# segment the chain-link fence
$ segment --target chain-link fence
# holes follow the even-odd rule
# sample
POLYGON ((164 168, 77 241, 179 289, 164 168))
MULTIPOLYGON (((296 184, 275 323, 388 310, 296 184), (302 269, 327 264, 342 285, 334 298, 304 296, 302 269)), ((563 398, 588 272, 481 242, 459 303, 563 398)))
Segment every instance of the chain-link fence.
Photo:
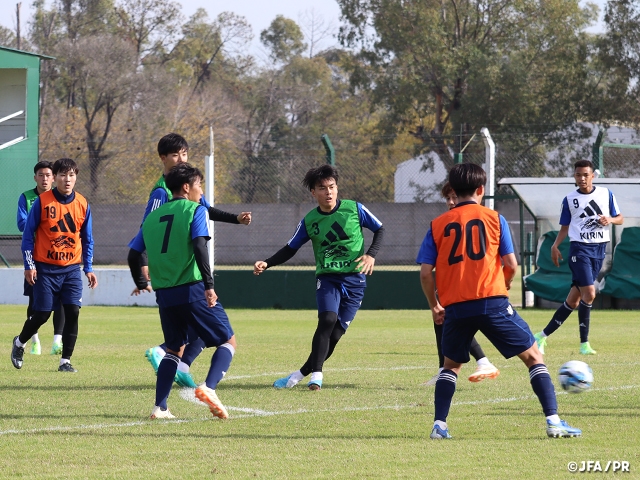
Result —
MULTIPOLYGON (((377 260, 377 268, 412 269, 418 249, 431 220, 444 211, 440 190, 452 165, 457 161, 485 164, 486 144, 479 134, 441 137, 439 143, 430 143, 414 137, 377 139, 367 144, 354 145, 349 138, 332 138, 339 172, 340 197, 353 199, 363 203, 385 224, 387 235, 377 260)), ((304 148, 263 149, 259 154, 245 151, 229 143, 220 142, 215 147, 215 203, 218 208, 235 213, 251 211, 254 219, 250 226, 215 224, 215 246, 216 268, 244 268, 271 255, 285 244, 294 232, 296 225, 314 205, 309 192, 304 189, 301 182, 307 169, 326 162, 324 148, 319 139, 301 139, 304 148)), ((104 145, 101 158, 90 162, 84 145, 77 141, 63 142, 41 154, 41 159, 54 160, 62 156, 73 156, 81 166, 76 189, 88 198, 93 212, 96 265, 126 265, 127 244, 138 230, 150 190, 162 171, 162 165, 155 153, 155 143, 113 138, 104 145), (145 144, 148 148, 133 151, 126 145, 145 144)), ((496 182, 505 177, 554 177, 571 175, 573 162, 580 158, 593 158, 593 138, 541 137, 532 132, 494 133, 496 182)), ((534 218, 522 207, 507 186, 496 189, 495 207, 508 219, 518 252, 531 250, 535 244, 534 218), (525 229, 520 231, 521 216, 525 229)), ((603 160, 607 176, 635 176, 640 170, 640 149, 604 147, 603 160)), ((0 252, 8 264, 21 265, 20 242, 18 238, 0 236, 0 252)), ((208 152, 208 132, 203 132, 202 138, 190 140, 190 162, 204 170, 204 159, 208 152)), ((307 244, 287 265, 294 267, 311 268, 314 259, 307 244)), ((365 229, 367 246, 373 236, 365 229)), ((18 198, 5 208, 16 208, 18 198)))

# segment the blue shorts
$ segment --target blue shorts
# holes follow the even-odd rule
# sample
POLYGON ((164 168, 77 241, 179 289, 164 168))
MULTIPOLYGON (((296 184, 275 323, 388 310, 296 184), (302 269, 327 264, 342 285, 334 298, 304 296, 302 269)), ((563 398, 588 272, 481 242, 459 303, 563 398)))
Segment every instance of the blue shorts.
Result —
POLYGON ((595 258, 582 255, 574 255, 569 258, 568 263, 572 273, 572 284, 578 287, 593 286, 603 265, 603 258, 595 258))
POLYGON ((190 303, 159 308, 160 317, 165 343, 170 350, 179 351, 182 346, 194 340, 193 335, 197 334, 204 342, 207 347, 217 347, 228 341, 234 334, 225 310, 218 301, 214 307, 209 307, 204 299, 190 303))
POLYGON ((28 283, 25 278, 23 288, 23 295, 29 297, 31 297, 33 294, 33 286, 28 283))
POLYGON ((364 274, 325 274, 319 275, 316 279, 316 299, 319 313, 326 312, 336 312, 342 328, 346 331, 361 305, 366 285, 366 279, 364 274))
POLYGON ((64 273, 44 273, 38 270, 36 281, 33 287, 33 311, 44 312, 50 312, 54 310, 54 306, 71 304, 81 307, 82 303, 83 284, 82 283, 82 275, 79 265, 78 268, 70 270, 64 273))
POLYGON ((508 298, 492 298, 487 299, 464 302, 446 308, 442 342, 443 355, 457 363, 466 363, 470 360, 469 349, 476 332, 480 330, 505 358, 510 358, 524 352, 534 344, 535 339, 528 325, 518 314, 509 303, 508 298), (467 312, 475 310, 476 314, 469 316, 465 316, 467 312))

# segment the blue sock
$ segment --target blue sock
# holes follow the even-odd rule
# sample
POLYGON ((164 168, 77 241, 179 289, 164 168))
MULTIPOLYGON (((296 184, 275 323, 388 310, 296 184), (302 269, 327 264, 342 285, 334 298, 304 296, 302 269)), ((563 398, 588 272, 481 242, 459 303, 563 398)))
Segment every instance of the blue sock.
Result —
POLYGON ((567 305, 565 301, 556 311, 549 324, 545 327, 543 331, 546 336, 550 335, 558 329, 570 315, 574 311, 567 305))
POLYGON ((184 350, 181 361, 189 366, 191 366, 192 363, 203 350, 205 347, 205 343, 199 336, 196 340, 187 344, 184 350))
POLYGON ((156 386, 156 401, 155 405, 165 409, 167 408, 167 400, 170 393, 180 358, 173 354, 167 353, 163 358, 158 367, 156 386))
POLYGON ((230 344, 226 343, 217 348, 212 357, 211 364, 205 383, 210 388, 215 390, 220 381, 226 373, 231 363, 235 350, 230 344))
POLYGON ((537 395, 545 415, 548 416, 557 414, 557 402, 552 381, 547 368, 545 364, 537 364, 529 367, 530 380, 534 393, 537 395))
POLYGON ((579 304, 578 311, 579 326, 580 338, 580 342, 583 343, 588 341, 589 330, 590 322, 590 316, 592 305, 586 303, 581 300, 579 304))
POLYGON ((163 343, 159 345, 159 349, 160 347, 163 351, 167 352, 167 348, 165 343, 163 343))
POLYGON ((452 399, 456 389, 457 375, 452 370, 444 369, 440 373, 435 386, 435 397, 434 401, 435 405, 435 410, 434 421, 439 420, 445 422, 447 418, 451 404, 452 399))

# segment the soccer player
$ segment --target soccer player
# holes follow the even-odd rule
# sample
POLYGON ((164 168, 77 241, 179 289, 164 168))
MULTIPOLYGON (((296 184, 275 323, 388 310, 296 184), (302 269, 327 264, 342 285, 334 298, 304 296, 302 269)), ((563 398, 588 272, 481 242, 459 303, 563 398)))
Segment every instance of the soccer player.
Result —
MULTIPOLYGON (((188 143, 180 134, 170 133, 160 139, 157 148, 158 154, 163 165, 163 174, 153 187, 144 213, 143 220, 155 209, 172 199, 172 194, 166 184, 165 177, 174 166, 188 161, 188 143)), ((190 334, 190 342, 187 346, 179 364, 175 380, 180 386, 193 388, 197 386, 190 373, 191 364, 204 348, 204 343, 196 336, 190 334)), ((203 195, 199 202, 208 210, 210 220, 229 223, 249 225, 251 221, 251 212, 243 212, 238 215, 228 213, 210 206, 203 195)), ((148 282, 149 278, 146 263, 146 257, 142 256, 142 270, 134 269, 141 272, 140 276, 134 279, 136 286, 131 295, 138 295, 143 292, 150 292, 151 288, 148 282)), ((149 348, 144 354, 157 374, 159 364, 166 352, 166 345, 162 344, 149 348)), ((129 257, 129 263, 131 268, 131 261, 139 261, 136 252, 130 250, 129 257)), ((134 239, 127 246, 132 247, 134 239)), ((140 228, 138 236, 142 235, 140 228)))
POLYGON ((531 385, 541 404, 546 420, 548 437, 571 437, 581 435, 581 430, 571 427, 558 417, 555 393, 550 376, 528 325, 509 304, 508 291, 516 271, 517 263, 506 219, 496 212, 480 205, 485 192, 486 174, 482 168, 474 164, 465 163, 453 166, 449 174, 449 181, 458 198, 458 204, 452 209, 433 220, 421 246, 418 259, 422 263, 420 277, 422 288, 430 306, 435 324, 444 322, 442 345, 445 358, 444 367, 436 382, 434 423, 430 439, 451 439, 446 422, 462 364, 468 362, 470 344, 477 331, 481 331, 506 359, 517 355, 528 368, 531 385), (436 282, 441 288, 436 298, 436 282), (436 270, 436 279, 432 278, 434 266, 436 270))
POLYGON ((40 194, 35 200, 27 218, 21 246, 23 254, 26 280, 33 288, 33 300, 32 313, 26 321, 20 334, 13 339, 11 358, 14 368, 21 369, 23 364, 24 347, 28 341, 48 319, 54 306, 62 303, 65 314, 65 323, 62 335, 63 348, 58 371, 74 373, 78 371, 69 363, 77 340, 79 311, 81 306, 83 285, 79 265, 83 262, 90 289, 97 287, 98 282, 92 268, 93 254, 92 220, 90 207, 86 199, 74 189, 79 169, 73 159, 63 158, 56 161, 52 168, 56 188, 40 194))
MULTIPOLYGON (((487 378, 492 379, 496 378, 499 374, 499 370, 489 361, 475 337, 472 340, 469 353, 476 359, 476 370, 469 376, 468 380, 472 382, 479 382, 487 378)), ((427 386, 435 386, 439 375, 444 366, 444 356, 442 352, 442 341, 443 323, 438 324, 434 322, 434 329, 436 337, 436 341, 439 360, 439 371, 430 379, 423 384, 427 386)), ((446 182, 441 191, 443 197, 449 210, 455 207, 458 199, 449 182, 446 182)), ((419 257, 416 263, 421 263, 419 257)))
POLYGON ((605 257, 606 246, 610 239, 609 224, 622 225, 624 220, 613 193, 605 187, 593 186, 594 172, 593 162, 587 160, 579 160, 574 165, 574 176, 578 189, 572 192, 563 199, 560 218, 561 228, 551 249, 552 262, 558 267, 562 257, 559 247, 568 234, 570 240, 569 259, 569 266, 572 272, 572 286, 564 303, 559 307, 546 327, 535 336, 539 350, 544 354, 548 336, 557 330, 577 307, 578 313, 580 344, 580 353, 584 355, 593 355, 597 353, 590 345, 588 340, 591 308, 596 295, 595 283, 605 257))
POLYGON ((336 345, 353 320, 361 304, 366 286, 366 274, 372 274, 376 256, 382 241, 384 229, 381 222, 363 205, 355 201, 338 199, 338 170, 330 165, 324 165, 307 171, 302 184, 309 189, 318 206, 309 212, 299 223, 294 235, 285 246, 268 259, 254 263, 254 274, 259 275, 269 268, 283 263, 292 258, 303 244, 311 239, 316 263, 316 297, 318 308, 318 323, 312 342, 311 352, 307 360, 301 368, 287 376, 276 380, 272 386, 279 389, 295 387, 305 376, 312 374, 307 386, 311 390, 321 390, 323 379, 323 364, 332 354, 336 345), (365 254, 362 226, 374 232, 372 243, 365 254))
MULTIPOLYGON (((25 226, 28 214, 36 198, 41 194, 51 189, 53 180, 52 166, 51 162, 45 161, 40 161, 34 167, 34 179, 36 183, 36 187, 26 191, 21 194, 18 201, 17 218, 17 226, 20 232, 24 231, 25 226)), ((62 334, 64 326, 64 311, 61 304, 54 311, 53 319, 54 335, 51 351, 51 355, 60 355, 62 352, 62 334)), ((33 303, 33 287, 24 280, 24 296, 28 296, 27 319, 31 315, 33 303)), ((41 346, 38 333, 35 333, 32 338, 30 354, 41 355, 41 346)))
POLYGON ((155 291, 165 343, 167 350, 158 367, 156 386, 156 400, 150 419, 175 418, 166 406, 180 359, 189 340, 190 330, 195 331, 206 347, 216 347, 205 383, 195 388, 196 397, 208 405, 213 415, 221 419, 228 418, 227 411, 216 395, 215 389, 229 367, 236 349, 235 336, 223 307, 217 300, 208 259, 207 244, 209 237, 207 208, 201 205, 203 176, 198 169, 186 163, 178 163, 165 177, 166 185, 172 194, 172 199, 150 213, 142 224, 142 236, 136 236, 131 246, 139 261, 130 263, 131 273, 134 278, 141 275, 140 258, 145 249, 148 256, 148 265, 152 286, 155 291))

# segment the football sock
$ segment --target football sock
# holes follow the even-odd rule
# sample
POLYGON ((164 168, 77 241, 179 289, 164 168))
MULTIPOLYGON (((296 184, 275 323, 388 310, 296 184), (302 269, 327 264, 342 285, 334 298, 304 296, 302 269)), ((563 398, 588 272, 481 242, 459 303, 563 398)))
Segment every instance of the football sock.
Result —
POLYGON ((53 336, 53 342, 56 343, 61 343, 62 339, 62 335, 57 335, 57 334, 53 336))
POLYGON ((476 361, 480 359, 481 358, 485 357, 485 355, 481 347, 474 337, 472 340, 470 347, 469 353, 476 359, 476 361))
POLYGON ((233 346, 226 342, 218 347, 212 357, 211 366, 205 381, 207 387, 215 390, 220 381, 226 373, 231 363, 235 350, 233 346))
POLYGON ((305 377, 314 371, 322 371, 323 364, 328 356, 330 350, 331 338, 334 331, 337 320, 337 312, 321 312, 318 316, 318 324, 312 340, 312 350, 307 360, 300 370, 305 377))
POLYGON ((344 335, 345 331, 339 322, 336 323, 330 337, 329 342, 329 349, 325 358, 325 361, 331 356, 337 344, 342 336, 344 335))
POLYGON ((167 408, 167 400, 170 393, 180 358, 173 354, 167 353, 163 358, 158 367, 156 386, 156 396, 155 405, 165 409, 167 408))
POLYGON ((445 423, 450 409, 452 399, 456 389, 457 375, 451 370, 447 369, 443 369, 438 378, 435 388, 435 397, 434 401, 435 407, 434 421, 440 420, 445 423))
POLYGON ((310 381, 318 381, 322 382, 323 378, 323 373, 321 372, 312 372, 311 376, 310 381))
POLYGON ((163 350, 163 351, 167 352, 167 348, 165 343, 163 343, 157 346, 163 350))
POLYGON ((300 370, 299 370, 295 372, 293 372, 290 376, 290 381, 294 381, 297 383, 301 381, 301 380, 306 376, 302 374, 300 370))
POLYGON ((189 366, 191 366, 192 363, 197 357, 205 348, 205 344, 203 340, 198 337, 198 338, 186 345, 183 353, 182 360, 183 363, 189 366))
POLYGON ((39 338, 38 333, 37 333, 33 335, 31 339, 33 343, 37 343, 39 342, 39 338))
POLYGON ((71 304, 64 304, 65 318, 65 325, 62 337, 63 348, 62 357, 67 358, 71 358, 75 347, 78 333, 78 320, 80 308, 79 306, 71 304))
POLYGON ((186 364, 182 361, 180 361, 178 365, 177 370, 178 372, 189 373, 190 369, 190 366, 186 364))
POLYGON ((555 414, 554 415, 550 415, 545 418, 550 421, 552 422, 550 423, 556 424, 560 423, 560 419, 559 415, 555 414))
POLYGON ((446 430, 447 428, 447 423, 443 421, 437 420, 435 421, 434 422, 434 426, 438 426, 439 427, 443 430, 446 430))
POLYGON ((19 337, 15 339, 15 345, 21 348, 24 348, 26 344, 27 343, 22 343, 19 339, 19 337))
POLYGON ((54 310, 53 315, 53 325, 54 335, 60 335, 60 339, 64 331, 65 318, 64 309, 62 305, 58 305, 58 307, 54 310))
POLYGON ((478 366, 488 366, 492 365, 491 363, 486 356, 481 358, 480 358, 476 361, 478 366))
POLYGON ((557 403, 553 384, 547 368, 545 364, 536 364, 529 368, 530 381, 534 392, 538 398, 542 407, 545 416, 548 416, 557 414, 557 403))
POLYGON ((439 361, 439 368, 443 369, 444 361, 444 356, 442 350, 443 323, 439 325, 434 323, 434 330, 436 338, 436 343, 439 361))
POLYGON ((70 359, 65 358, 61 358, 59 364, 60 365, 61 365, 65 364, 70 363, 70 359))
POLYGON ((587 342, 588 340, 590 321, 590 316, 592 305, 586 303, 581 300, 579 304, 578 311, 580 342, 583 343, 587 342))
POLYGON ((573 311, 573 309, 569 307, 565 301, 556 311, 548 325, 544 328, 543 332, 544 336, 549 336, 559 328, 569 316, 573 311))

